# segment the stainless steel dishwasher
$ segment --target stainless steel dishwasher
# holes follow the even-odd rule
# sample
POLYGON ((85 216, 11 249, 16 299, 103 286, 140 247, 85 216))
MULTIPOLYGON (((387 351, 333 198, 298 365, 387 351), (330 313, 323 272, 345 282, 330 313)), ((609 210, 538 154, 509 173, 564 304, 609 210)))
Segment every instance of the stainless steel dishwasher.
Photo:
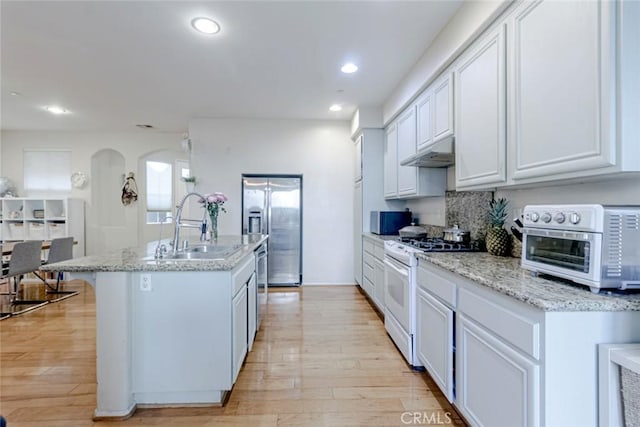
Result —
POLYGON ((268 296, 268 279, 267 270, 268 248, 267 242, 266 241, 254 250, 256 264, 255 269, 256 273, 257 309, 256 317, 257 319, 257 330, 259 330, 263 316, 266 314, 268 296))

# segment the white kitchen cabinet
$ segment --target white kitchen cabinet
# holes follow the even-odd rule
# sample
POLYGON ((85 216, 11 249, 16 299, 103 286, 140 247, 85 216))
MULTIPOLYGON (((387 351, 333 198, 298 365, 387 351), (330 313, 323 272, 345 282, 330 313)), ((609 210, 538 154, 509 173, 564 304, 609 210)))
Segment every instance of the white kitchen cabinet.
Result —
POLYGON ((453 75, 450 71, 446 71, 437 79, 423 92, 415 103, 417 123, 417 151, 419 152, 427 149, 434 144, 454 135, 453 75))
POLYGON ((530 186, 534 184, 557 182, 571 182, 640 171, 640 147, 638 143, 640 100, 637 94, 640 89, 637 24, 640 20, 640 6, 633 1, 560 2, 549 0, 519 2, 510 9, 456 61, 455 80, 456 188, 461 190, 530 186))
POLYGON ((421 287, 417 288, 417 334, 416 341, 418 358, 450 402, 454 401, 453 363, 454 355, 454 332, 453 328, 455 316, 453 310, 443 304, 421 287))
POLYGON ((253 346, 257 329, 257 317, 258 313, 257 300, 257 288, 256 275, 253 274, 247 285, 247 331, 248 335, 247 340, 248 351, 251 351, 253 346))
POLYGON ((504 343, 463 315, 459 315, 457 343, 457 406, 465 417, 475 426, 515 426, 530 427, 540 425, 539 406, 540 367, 504 343))
POLYGON ((247 328, 248 324, 247 287, 245 282, 240 288, 233 298, 232 305, 232 358, 233 380, 234 385, 247 353, 248 343, 248 339, 247 328))
POLYGON ((384 313, 384 266, 383 262, 384 256, 384 245, 382 240, 369 236, 364 235, 363 238, 363 289, 379 310, 384 313))
POLYGON ((374 297, 373 299, 381 313, 385 313, 385 300, 384 277, 384 265, 383 261, 384 257, 384 245, 382 244, 376 248, 376 256, 374 259, 374 274, 376 286, 374 288, 374 297))
POLYGON ((433 93, 433 139, 434 143, 453 136, 454 132, 454 109, 453 102, 454 98, 453 89, 453 74, 447 71, 431 85, 433 93))
POLYGON ((396 200, 386 200, 383 188, 386 184, 385 177, 386 141, 383 129, 364 128, 355 140, 360 142, 360 148, 362 168, 361 179, 354 183, 354 274, 356 283, 363 285, 362 272, 362 233, 370 232, 370 211, 399 210, 404 210, 404 202, 396 200))
MULTIPOLYGON (((402 161, 416 153, 416 109, 411 105, 397 120, 398 161, 402 161)), ((398 197, 417 195, 418 191, 418 177, 420 170, 416 167, 398 165, 398 197)))
POLYGON ((80 199, 30 198, 1 198, 0 203, 0 243, 4 241, 47 240, 63 237, 73 237, 76 242, 73 251, 74 257, 85 256, 85 245, 84 224, 85 218, 84 201, 80 199))
POLYGON ((385 151, 384 175, 385 179, 385 197, 389 199, 404 199, 435 196, 443 196, 446 189, 446 168, 426 168, 411 166, 401 166, 401 162, 416 153, 416 107, 411 105, 391 124, 386 129, 387 152, 385 151), (387 151, 392 150, 393 140, 397 148, 395 156, 387 151), (395 158, 395 163, 390 162, 395 158))
POLYGON ((398 193, 398 130, 396 122, 392 122, 385 130, 384 149, 384 198, 396 198, 398 193))
POLYGON ((548 178, 564 173, 590 170, 616 165, 615 112, 614 75, 615 70, 614 23, 616 2, 606 1, 572 2, 546 1, 526 2, 516 9, 509 20, 509 105, 510 143, 512 163, 511 177, 516 181, 529 178, 548 178))
POLYGON ((415 103, 416 107, 417 135, 417 151, 420 151, 432 145, 434 141, 433 110, 433 90, 429 87, 422 93, 415 103))
POLYGON ((464 53, 456 67, 455 84, 456 188, 461 189, 492 186, 506 182, 506 121, 505 39, 503 26, 499 26, 484 36, 464 53))
MULTIPOLYGON (((401 114, 396 121, 397 125, 397 156, 398 160, 402 160, 408 158, 416 153, 416 119, 415 108, 410 107, 401 114)), ((409 195, 413 195, 417 193, 417 180, 418 168, 399 165, 397 175, 397 186, 398 196, 409 195)))

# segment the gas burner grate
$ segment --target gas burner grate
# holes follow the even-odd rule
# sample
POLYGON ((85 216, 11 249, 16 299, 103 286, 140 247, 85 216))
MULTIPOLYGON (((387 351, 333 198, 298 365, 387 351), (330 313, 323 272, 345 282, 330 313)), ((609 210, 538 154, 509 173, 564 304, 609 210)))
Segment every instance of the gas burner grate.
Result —
POLYGON ((442 238, 428 238, 424 239, 401 239, 402 242, 408 245, 426 252, 463 252, 482 251, 481 244, 477 241, 473 241, 467 244, 461 243, 453 243, 444 241, 442 238))

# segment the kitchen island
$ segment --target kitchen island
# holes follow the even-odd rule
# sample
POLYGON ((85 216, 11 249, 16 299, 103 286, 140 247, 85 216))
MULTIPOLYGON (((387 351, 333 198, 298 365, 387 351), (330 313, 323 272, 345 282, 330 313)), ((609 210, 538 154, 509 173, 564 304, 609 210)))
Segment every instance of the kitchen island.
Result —
MULTIPOLYGON (((218 239, 218 245, 234 248, 234 252, 221 258, 183 259, 154 259, 155 243, 143 248, 128 248, 106 254, 83 257, 45 266, 43 270, 68 272, 74 277, 85 279, 95 288, 96 307, 97 405, 93 419, 123 419, 132 415, 138 407, 221 405, 226 395, 233 387, 253 335, 249 330, 252 308, 247 305, 255 301, 255 266, 254 251, 268 236, 223 236, 218 239)), ((192 242, 195 247, 203 242, 192 242)))

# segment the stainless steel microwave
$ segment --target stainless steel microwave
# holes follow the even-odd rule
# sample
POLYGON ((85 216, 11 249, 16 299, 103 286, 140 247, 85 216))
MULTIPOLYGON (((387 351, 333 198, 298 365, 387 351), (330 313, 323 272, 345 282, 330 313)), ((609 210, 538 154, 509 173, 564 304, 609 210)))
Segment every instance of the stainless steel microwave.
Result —
POLYGON ((412 216, 412 212, 407 210, 405 211, 370 211, 370 229, 372 233, 382 235, 397 235, 399 230, 404 227, 411 224, 412 216))
POLYGON ((524 217, 523 248, 521 262, 522 268, 570 280, 576 283, 589 286, 592 292, 596 293, 603 288, 632 289, 640 288, 640 206, 564 205, 529 205, 524 208, 524 217))

